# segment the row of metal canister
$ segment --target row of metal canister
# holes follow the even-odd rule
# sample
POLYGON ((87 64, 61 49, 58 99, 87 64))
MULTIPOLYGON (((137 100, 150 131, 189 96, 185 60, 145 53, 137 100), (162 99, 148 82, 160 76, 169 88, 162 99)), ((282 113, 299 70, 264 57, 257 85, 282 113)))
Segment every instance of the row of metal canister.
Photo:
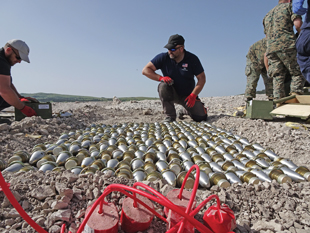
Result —
MULTIPOLYGON (((94 124, 84 130, 78 130, 62 134, 56 143, 37 144, 30 153, 23 151, 16 151, 7 163, 0 159, 0 169, 4 172, 20 172, 32 170, 39 170, 45 172, 49 170, 55 171, 70 170, 75 174, 94 173, 98 171, 109 172, 119 177, 133 178, 137 181, 147 180, 151 181, 164 178, 171 185, 180 187, 188 170, 196 163, 200 168, 200 186, 207 189, 212 185, 217 185, 221 187, 227 187, 234 183, 244 183, 257 184, 263 181, 271 182, 273 179, 280 183, 295 181, 297 182, 310 181, 310 172, 308 168, 303 166, 298 166, 291 161, 276 155, 272 149, 264 148, 256 143, 251 143, 246 139, 216 127, 206 122, 174 122, 172 123, 127 123, 110 126, 94 124)), ((187 181, 185 188, 192 188, 195 180, 195 171, 187 181)))

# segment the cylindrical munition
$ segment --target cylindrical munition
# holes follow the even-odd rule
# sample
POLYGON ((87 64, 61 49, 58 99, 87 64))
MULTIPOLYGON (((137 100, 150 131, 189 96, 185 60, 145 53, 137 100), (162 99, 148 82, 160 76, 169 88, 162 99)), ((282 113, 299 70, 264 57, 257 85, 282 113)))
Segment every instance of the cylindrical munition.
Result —
POLYGON ((225 146, 224 147, 228 153, 232 155, 238 153, 238 151, 234 145, 230 145, 224 144, 225 146))
POLYGON ((182 139, 177 142, 185 149, 189 146, 188 145, 186 141, 182 139))
POLYGON ((32 153, 31 158, 30 156, 29 163, 30 165, 34 165, 41 159, 45 156, 45 152, 43 151, 34 151, 36 152, 32 153))
POLYGON ((127 161, 129 163, 135 158, 134 155, 134 153, 130 151, 126 151, 125 153, 124 151, 123 157, 123 161, 127 161))
POLYGON ((234 154, 235 158, 240 161, 244 159, 248 159, 248 157, 244 154, 234 154))
POLYGON ((262 158, 256 157, 255 160, 258 165, 262 168, 265 169, 269 167, 270 165, 266 160, 262 158))
POLYGON ((260 145, 261 144, 255 143, 251 145, 256 149, 254 150, 262 151, 265 149, 260 145))
POLYGON ((307 180, 302 176, 296 172, 287 167, 284 166, 280 168, 284 173, 285 174, 290 177, 293 181, 299 182, 303 182, 307 180))
POLYGON ((223 154, 227 152, 223 146, 218 145, 218 146, 215 147, 215 149, 218 153, 223 154))
POLYGON ((128 179, 132 179, 133 177, 132 172, 129 170, 125 168, 119 168, 115 171, 115 175, 118 177, 124 177, 128 179))
POLYGON ((246 138, 240 138, 238 141, 242 143, 242 144, 246 146, 251 144, 250 143, 246 138))
POLYGON ((169 148, 173 145, 172 144, 171 140, 163 140, 163 144, 168 148, 169 148))
MULTIPOLYGON (((199 183, 201 187, 205 188, 209 188, 211 186, 210 182, 210 178, 209 177, 205 172, 201 171, 200 172, 199 183)), ((196 178, 197 171, 195 171, 194 176, 196 178)))
POLYGON ((97 144, 90 144, 89 148, 89 152, 92 153, 94 151, 99 151, 99 147, 98 149, 97 144))
POLYGON ((95 171, 99 171, 95 168, 93 167, 88 166, 90 167, 85 167, 81 170, 80 174, 94 174, 97 172, 95 171))
POLYGON ((182 167, 179 162, 177 162, 171 161, 168 166, 168 169, 172 171, 177 175, 182 171, 182 167))
POLYGON ((245 147, 244 145, 244 150, 242 151, 253 151, 256 149, 251 145, 246 145, 245 147))
POLYGON ((262 152, 266 154, 272 161, 274 161, 280 156, 276 155, 270 148, 268 149, 267 149, 263 151, 262 152))
POLYGON ((222 161, 218 162, 218 163, 224 171, 230 171, 228 170, 232 171, 236 171, 237 169, 231 161, 227 160, 228 161, 222 161))
POLYGON ((210 147, 214 149, 216 147, 216 143, 214 141, 210 140, 207 142, 210 147))
POLYGON ((127 151, 128 151, 128 149, 127 144, 120 144, 118 145, 118 149, 119 149, 124 152, 127 151))
POLYGON ((214 162, 210 162, 209 164, 211 168, 213 171, 214 172, 223 172, 223 171, 220 165, 214 162))
POLYGON ((310 171, 307 167, 301 166, 300 166, 295 169, 293 170, 296 172, 306 178, 306 180, 310 181, 310 171))
MULTIPOLYGON (((194 183, 195 183, 195 179, 194 175, 190 173, 190 174, 187 179, 184 187, 186 189, 193 189, 194 183)), ((187 173, 186 171, 184 171, 180 172, 177 176, 177 185, 180 189, 182 185, 182 184, 184 181, 184 179, 187 173)))
POLYGON ((83 140, 81 143, 81 147, 86 149, 90 149, 89 148, 91 144, 91 141, 89 140, 83 140))
POLYGON ((205 161, 200 155, 196 155, 192 157, 192 161, 196 164, 199 164, 197 163, 205 161))
POLYGON ((202 147, 198 146, 194 148, 196 149, 196 150, 200 155, 205 153, 205 151, 202 147))
POLYGON ((156 165, 157 168, 159 172, 162 172, 168 168, 168 163, 166 161, 162 160, 158 160, 155 165, 156 165))
POLYGON ((53 149, 58 146, 55 144, 49 144, 47 147, 47 149, 45 151, 46 154, 53 154, 53 149))
POLYGON ((241 153, 243 150, 243 146, 242 145, 238 143, 238 141, 235 142, 231 145, 234 145, 238 152, 241 153))
POLYGON ((101 170, 101 172, 103 172, 104 174, 108 174, 106 173, 111 172, 111 175, 114 176, 115 174, 115 170, 112 168, 107 167, 101 170))
POLYGON ((9 165, 9 166, 2 171, 2 173, 9 172, 14 172, 12 173, 18 172, 22 167, 23 169, 24 165, 21 161, 14 161, 10 164, 9 165))
POLYGON ((194 140, 189 140, 187 143, 189 146, 194 148, 198 146, 197 142, 195 141, 197 140, 192 139, 194 140))
POLYGON ((106 150, 109 146, 108 142, 102 142, 101 144, 100 142, 99 150, 102 151, 106 150))
POLYGON ((139 168, 144 166, 145 164, 145 163, 142 159, 136 158, 132 160, 130 165, 131 165, 132 170, 135 170, 139 168))
POLYGON ((39 169, 39 171, 43 171, 44 173, 49 170, 53 170, 56 166, 57 168, 57 164, 56 163, 51 161, 46 161, 48 162, 43 163, 39 169))
POLYGON ((61 151, 56 160, 56 164, 59 166, 60 166, 64 165, 67 159, 73 155, 68 151, 61 151))
POLYGON ((208 154, 205 153, 200 155, 204 160, 204 161, 208 162, 212 162, 213 160, 212 159, 208 154))
POLYGON ((167 160, 168 163, 172 161, 174 159, 180 159, 180 156, 176 153, 172 153, 168 155, 167 160))
POLYGON ((147 174, 152 173, 150 172, 156 171, 157 168, 156 167, 154 164, 155 163, 150 162, 146 162, 144 165, 144 169, 147 174))
POLYGON ((144 162, 148 162, 149 161, 154 163, 156 161, 156 157, 157 158, 155 153, 150 151, 146 152, 143 156, 143 158, 144 162))
POLYGON ((95 157, 93 158, 97 159, 101 157, 100 155, 101 155, 99 151, 100 150, 92 150, 91 155, 90 153, 90 157, 95 157))
POLYGON ((208 162, 204 161, 205 162, 199 162, 197 165, 199 166, 200 170, 206 173, 206 174, 210 174, 208 173, 212 172, 212 170, 208 162))
POLYGON ((271 160, 265 153, 257 151, 253 151, 254 155, 255 153, 256 158, 260 158, 264 159, 268 164, 269 162, 270 164, 271 160))
MULTIPOLYGON (((73 154, 71 155, 75 155, 73 156, 77 155, 78 151, 81 149, 80 145, 76 144, 71 144, 71 146, 69 148, 69 152, 73 154)), ((53 152, 54 154, 54 149, 53 152)), ((57 155, 57 152, 56 153, 57 155)), ((58 153, 59 155, 59 152, 58 153)))
POLYGON ((166 155, 162 152, 158 151, 154 154, 156 154, 156 160, 166 160, 166 155))
POLYGON ((210 147, 206 149, 207 154, 211 156, 215 154, 219 154, 218 153, 214 148, 210 147))
POLYGON ((115 168, 119 162, 117 159, 110 159, 109 161, 108 159, 107 166, 107 167, 111 168, 115 168))
POLYGON ((93 157, 86 157, 82 160, 81 165, 81 167, 84 168, 91 165, 95 160, 93 157))
POLYGON ((230 183, 228 182, 226 177, 225 174, 224 174, 220 172, 209 173, 211 183, 214 185, 217 185, 222 188, 228 188, 230 185, 230 183))
POLYGON ((6 164, 5 160, 1 159, 0 160, 0 171, 2 171, 6 168, 7 164, 6 164))
POLYGON ((146 172, 141 168, 137 168, 139 169, 134 170, 132 174, 133 174, 133 178, 138 182, 145 180, 147 176, 146 172))
POLYGON ((149 173, 148 174, 146 180, 149 181, 154 181, 158 179, 162 179, 162 175, 157 171, 153 171, 149 173))
POLYGON ((190 160, 185 160, 187 161, 183 161, 182 165, 186 171, 190 171, 188 170, 195 164, 190 160))
POLYGON ((292 169, 296 169, 298 166, 292 162, 292 161, 288 159, 282 158, 280 158, 280 157, 275 160, 278 161, 283 164, 287 166, 288 168, 292 169))
POLYGON ((261 169, 259 170, 263 169, 258 165, 257 164, 254 160, 243 159, 242 161, 241 159, 241 164, 242 162, 245 166, 246 167, 256 169, 261 169))
POLYGON ((96 168, 96 170, 101 170, 106 167, 105 160, 99 159, 95 160, 90 166, 96 168))
POLYGON ((143 156, 145 152, 141 150, 137 150, 136 152, 135 150, 135 157, 138 158, 143 159, 143 156))
POLYGON ((256 175, 250 172, 244 171, 238 171, 240 170, 236 171, 236 175, 240 178, 242 182, 245 182, 249 184, 256 184, 260 183, 260 181, 256 175))
POLYGON ((109 145, 115 145, 117 141, 115 138, 110 138, 108 141, 109 145))
POLYGON ((83 168, 79 166, 75 166, 77 167, 73 167, 70 169, 72 173, 76 174, 76 175, 80 174, 83 168))
MULTIPOLYGON (((23 162, 21 157, 18 155, 13 155, 13 156, 9 158, 8 163, 12 163, 14 161, 18 161, 23 162)), ((27 162, 26 160, 25 162, 27 162)))
POLYGON ((179 154, 179 155, 183 161, 190 160, 191 160, 191 155, 186 151, 183 152, 179 154))
POLYGON ((256 175, 260 180, 264 182, 264 181, 271 182, 272 182, 272 179, 265 173, 261 170, 255 169, 251 169, 250 172, 256 175))
MULTIPOLYGON (((28 152, 24 151, 17 151, 16 153, 15 151, 12 157, 18 156, 19 157, 20 157, 22 162, 25 163, 29 161, 30 155, 29 156, 28 152)), ((14 161, 14 159, 10 159, 9 158, 8 163, 12 163, 10 162, 14 161)), ((18 160, 17 158, 16 160, 18 160)))
POLYGON ((278 169, 274 168, 276 169, 267 169, 263 170, 270 178, 275 180, 279 183, 281 184, 290 182, 292 181, 291 178, 284 174, 284 172, 282 170, 278 169))
POLYGON ((118 161, 122 160, 123 156, 123 151, 119 149, 115 149, 117 150, 112 151, 112 157, 113 159, 117 159, 118 161))
POLYGON ((230 170, 226 171, 225 170, 225 175, 228 181, 232 184, 237 183, 242 184, 242 182, 239 177, 238 177, 234 171, 230 170))
POLYGON ((162 173, 161 172, 162 176, 168 183, 169 184, 174 187, 176 186, 176 177, 175 173, 168 169, 165 169, 162 173))
POLYGON ((20 169, 17 173, 18 174, 23 172, 34 171, 38 169, 30 165, 26 165, 20 169))
POLYGON ((249 159, 252 159, 256 157, 254 153, 248 150, 244 150, 243 152, 242 150, 242 154, 247 155, 245 156, 249 159))
POLYGON ((167 147, 163 144, 159 144, 157 147, 159 151, 160 152, 164 154, 166 154, 167 150, 167 147))
POLYGON ((222 154, 213 154, 211 157, 213 161, 217 163, 217 162, 222 161, 224 161, 224 158, 222 154))
POLYGON ((47 161, 51 161, 56 162, 56 159, 54 155, 52 154, 48 154, 46 155, 36 163, 37 168, 40 168, 43 163, 47 161))

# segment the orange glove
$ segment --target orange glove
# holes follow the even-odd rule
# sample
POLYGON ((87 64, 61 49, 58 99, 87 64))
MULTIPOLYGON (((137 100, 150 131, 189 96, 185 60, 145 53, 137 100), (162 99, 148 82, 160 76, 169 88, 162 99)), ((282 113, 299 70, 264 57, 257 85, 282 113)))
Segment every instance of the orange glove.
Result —
POLYGON ((197 96, 198 95, 196 95, 193 93, 192 93, 184 100, 188 102, 187 103, 186 105, 190 108, 192 108, 195 104, 197 96))
POLYGON ((25 105, 20 111, 26 116, 28 117, 35 116, 37 115, 35 111, 30 107, 25 105))
POLYGON ((162 77, 162 75, 159 79, 159 81, 164 81, 166 83, 171 85, 172 83, 173 85, 173 80, 169 77, 168 76, 162 77))

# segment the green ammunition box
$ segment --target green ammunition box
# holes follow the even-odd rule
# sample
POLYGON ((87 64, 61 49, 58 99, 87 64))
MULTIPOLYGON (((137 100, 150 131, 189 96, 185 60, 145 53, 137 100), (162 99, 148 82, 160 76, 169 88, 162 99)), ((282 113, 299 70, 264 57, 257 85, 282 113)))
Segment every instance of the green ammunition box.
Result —
MULTIPOLYGON (((52 118, 52 106, 50 102, 43 103, 39 103, 25 102, 25 105, 30 107, 34 109, 38 116, 40 116, 44 119, 47 119, 52 118)), ((19 121, 26 117, 21 111, 15 108, 15 120, 18 121, 19 121)))
POLYGON ((273 102, 271 101, 267 101, 254 100, 247 102, 246 111, 246 118, 257 119, 261 119, 272 120, 273 118, 270 114, 270 113, 273 109, 273 102))

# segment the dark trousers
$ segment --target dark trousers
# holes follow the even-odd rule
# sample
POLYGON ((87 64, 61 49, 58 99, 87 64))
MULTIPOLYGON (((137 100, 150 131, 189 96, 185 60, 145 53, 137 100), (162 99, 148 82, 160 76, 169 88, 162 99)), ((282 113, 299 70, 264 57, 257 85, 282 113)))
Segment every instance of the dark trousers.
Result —
POLYGON ((198 122, 202 121, 207 120, 207 111, 203 104, 197 96, 197 98, 195 104, 192 108, 187 107, 186 104, 187 102, 184 100, 188 97, 187 96, 183 96, 183 97, 178 95, 173 87, 173 86, 174 85, 170 86, 162 81, 158 86, 158 91, 160 99, 162 103, 163 109, 165 114, 170 117, 174 119, 176 119, 176 110, 174 104, 178 104, 182 105, 185 109, 187 113, 193 120, 198 122))
POLYGON ((8 104, 0 95, 0 111, 6 108, 11 106, 12 105, 8 104))
POLYGON ((298 63, 300 67, 302 73, 306 80, 310 83, 310 28, 306 28, 302 30, 296 42, 297 58, 298 63))

